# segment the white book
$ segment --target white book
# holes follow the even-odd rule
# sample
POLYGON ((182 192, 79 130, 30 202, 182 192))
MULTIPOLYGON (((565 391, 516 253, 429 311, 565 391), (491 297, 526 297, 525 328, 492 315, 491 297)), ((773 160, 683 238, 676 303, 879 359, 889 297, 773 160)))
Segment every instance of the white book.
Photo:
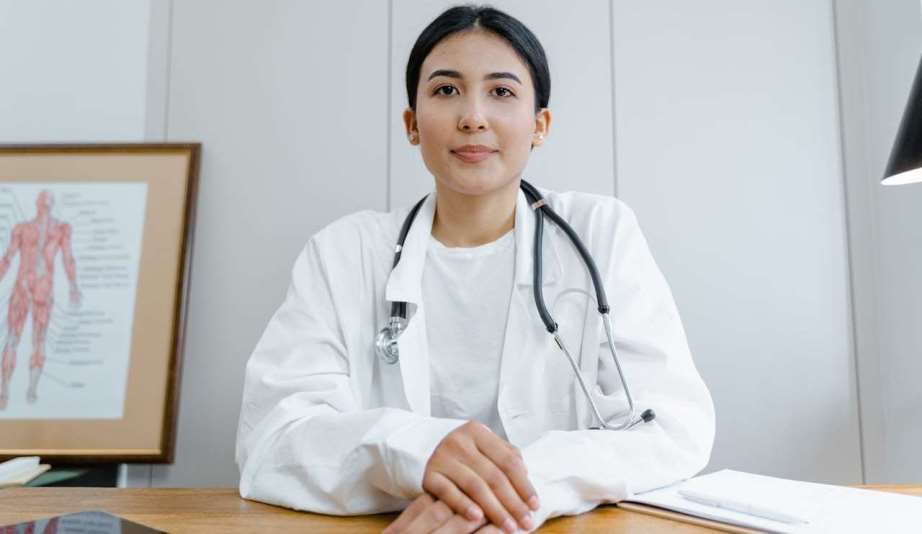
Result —
POLYGON ((625 501, 625 508, 642 511, 644 507, 632 507, 629 503, 637 503, 737 527, 781 534, 886 532, 891 533, 922 533, 922 498, 878 491, 790 480, 729 470, 722 470, 659 489, 635 495, 625 501))
POLYGON ((24 474, 32 471, 38 467, 40 460, 38 456, 33 456, 29 457, 19 457, 0 463, 0 482, 17 479, 24 474))
POLYGON ((36 456, 30 457, 22 457, 16 458, 0 463, 0 488, 12 486, 17 486, 26 484, 34 478, 48 470, 50 466, 46 464, 40 464, 40 458, 36 456))

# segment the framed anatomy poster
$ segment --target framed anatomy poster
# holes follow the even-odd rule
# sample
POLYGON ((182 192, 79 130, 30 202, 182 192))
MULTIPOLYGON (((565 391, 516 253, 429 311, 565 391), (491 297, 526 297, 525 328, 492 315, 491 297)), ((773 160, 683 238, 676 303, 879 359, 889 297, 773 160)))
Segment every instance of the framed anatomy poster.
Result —
POLYGON ((0 458, 35 454, 50 462, 172 462, 173 454, 185 309, 200 149, 199 144, 0 145, 0 405, 0 458))

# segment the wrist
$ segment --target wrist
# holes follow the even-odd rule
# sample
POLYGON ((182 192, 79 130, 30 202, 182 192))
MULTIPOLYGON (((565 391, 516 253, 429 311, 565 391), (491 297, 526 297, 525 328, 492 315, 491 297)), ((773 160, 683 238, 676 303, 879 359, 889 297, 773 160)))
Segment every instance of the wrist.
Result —
POLYGON ((466 422, 462 420, 435 418, 424 418, 419 421, 407 426, 388 437, 386 441, 385 464, 390 472, 396 495, 410 500, 423 493, 422 482, 427 464, 435 449, 444 437, 459 426, 466 422))

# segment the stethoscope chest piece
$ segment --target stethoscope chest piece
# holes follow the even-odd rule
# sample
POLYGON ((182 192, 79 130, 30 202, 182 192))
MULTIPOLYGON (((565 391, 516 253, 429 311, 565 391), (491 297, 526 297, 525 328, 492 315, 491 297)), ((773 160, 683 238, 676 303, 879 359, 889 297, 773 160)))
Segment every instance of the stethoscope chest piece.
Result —
POLYGON ((399 360, 399 353, 398 340, 407 325, 407 320, 396 316, 390 317, 386 326, 380 330, 376 337, 375 344, 376 354, 386 363, 391 365, 396 364, 399 360))

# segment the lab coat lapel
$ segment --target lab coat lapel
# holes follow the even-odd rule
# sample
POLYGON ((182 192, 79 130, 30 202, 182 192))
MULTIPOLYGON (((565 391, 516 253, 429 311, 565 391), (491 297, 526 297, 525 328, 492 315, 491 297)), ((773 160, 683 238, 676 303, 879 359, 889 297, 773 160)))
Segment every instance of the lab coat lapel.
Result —
MULTIPOLYGON (((521 390, 522 383, 508 389, 509 383, 529 374, 523 371, 535 362, 540 355, 551 349, 553 341, 542 322, 535 305, 533 287, 533 263, 534 233, 536 216, 525 194, 520 189, 516 206, 514 235, 515 239, 515 280, 509 305, 501 365, 499 407, 507 435, 514 444, 529 440, 512 421, 529 409, 529 399, 508 393, 521 390)), ((560 282, 562 274, 555 238, 557 231, 552 222, 546 219, 543 234, 543 273, 542 286, 546 294, 560 282)))
POLYGON ((421 291, 422 274, 435 211, 435 193, 431 192, 423 203, 407 235, 399 262, 391 272, 385 290, 385 297, 388 302, 408 302, 408 321, 407 328, 398 339, 399 366, 407 403, 412 411, 426 415, 430 414, 430 395, 428 345, 426 334, 425 311, 422 304, 421 291))

